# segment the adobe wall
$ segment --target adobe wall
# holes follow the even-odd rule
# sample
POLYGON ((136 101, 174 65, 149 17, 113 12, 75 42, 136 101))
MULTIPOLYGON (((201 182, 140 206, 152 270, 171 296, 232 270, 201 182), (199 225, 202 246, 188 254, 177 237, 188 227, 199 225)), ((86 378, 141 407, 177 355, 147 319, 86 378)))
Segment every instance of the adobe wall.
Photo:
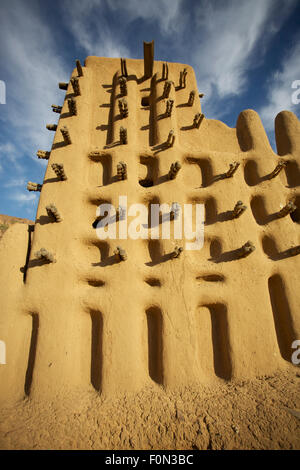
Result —
MULTIPOLYGON (((166 99, 162 97, 166 79, 162 78, 162 62, 154 61, 153 77, 143 80, 144 64, 141 60, 126 60, 128 117, 120 118, 118 105, 121 72, 119 59, 88 57, 79 80, 81 96, 75 96, 70 82, 54 139, 40 197, 25 283, 20 268, 25 265, 28 243, 27 227, 15 226, 6 232, 0 244, 1 339, 7 342, 7 364, 0 366, 0 401, 19 399, 25 393, 33 397, 54 396, 76 388, 108 394, 138 390, 146 385, 174 388, 184 385, 268 374, 279 368, 290 368, 291 342, 300 337, 299 288, 299 255, 292 255, 289 248, 299 246, 299 225, 289 215, 279 219, 274 216, 292 197, 299 208, 299 183, 300 124, 295 115, 285 110, 277 116, 275 124, 278 155, 271 148, 259 117, 255 111, 247 110, 240 113, 235 130, 216 120, 203 119, 198 129, 192 126, 195 114, 202 111, 193 69, 188 65, 168 63, 169 80, 173 81, 169 97, 174 103, 171 116, 165 117, 166 99), (119 196, 127 195, 129 206, 134 203, 205 203, 205 238, 203 250, 185 251, 175 260, 170 256, 176 245, 184 246, 185 240, 99 240, 92 225, 96 218, 96 210, 101 202, 111 202, 117 208, 119 196), (46 263, 36 259, 34 254, 43 247, 54 255, 56 263, 46 263), (238 250, 249 240, 255 245, 255 251, 245 258, 237 259, 238 250), (48 204, 55 204, 63 220, 58 223, 52 222, 45 209, 48 204), (63 163, 67 181, 59 181, 51 167, 52 163, 63 163), (281 157, 290 162, 276 178, 268 178, 281 157), (234 160, 241 164, 232 178, 214 179, 217 175, 224 175, 234 160), (248 208, 239 218, 232 218, 233 208, 240 199, 248 208), (126 162, 128 178, 122 181, 117 180, 117 163, 126 162), (168 180, 170 165, 178 160, 182 165, 176 179, 168 180), (113 252, 119 244, 128 255, 127 261, 117 262, 113 252), (66 146, 59 130, 67 125, 72 143, 66 146), (76 100, 77 116, 70 116, 67 100, 72 97, 76 100), (127 129, 128 144, 120 145, 119 135, 121 125, 127 129), (185 67, 187 71, 186 88, 179 88, 179 74, 185 67), (175 141, 171 148, 164 148, 170 129, 174 129, 175 141), (196 90, 194 106, 187 106, 190 90, 196 90), (149 97, 149 106, 141 106, 142 97, 149 97), (154 183, 149 187, 142 186, 145 179, 154 183)), ((71 76, 79 75, 76 67, 71 76)))

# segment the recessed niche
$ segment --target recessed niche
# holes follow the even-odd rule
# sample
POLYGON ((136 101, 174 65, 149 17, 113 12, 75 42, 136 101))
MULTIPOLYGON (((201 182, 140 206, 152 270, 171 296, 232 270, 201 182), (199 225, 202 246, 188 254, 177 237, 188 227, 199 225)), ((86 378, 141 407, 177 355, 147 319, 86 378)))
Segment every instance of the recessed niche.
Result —
POLYGON ((148 96, 144 96, 146 97, 142 97, 141 101, 141 105, 144 107, 146 107, 150 106, 150 97, 148 96))
POLYGON ((293 222, 300 223, 300 196, 296 196, 294 203, 297 207, 297 209, 291 213, 290 212, 290 216, 293 222))
POLYGON ((159 384, 163 384, 163 343, 162 330, 163 326, 162 313, 158 307, 154 306, 146 310, 147 321, 148 337, 148 365, 149 375, 153 381, 159 384))

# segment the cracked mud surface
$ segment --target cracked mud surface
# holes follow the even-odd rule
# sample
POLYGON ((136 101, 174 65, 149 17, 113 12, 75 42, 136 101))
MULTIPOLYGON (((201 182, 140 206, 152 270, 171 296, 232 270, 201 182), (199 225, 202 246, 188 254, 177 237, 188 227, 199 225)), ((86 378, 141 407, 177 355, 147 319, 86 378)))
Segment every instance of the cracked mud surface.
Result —
POLYGON ((71 396, 57 398, 56 402, 37 402, 33 399, 28 399, 0 410, 0 449, 7 449, 184 449, 300 449, 299 409, 300 405, 299 391, 300 379, 300 371, 295 367, 287 371, 249 381, 238 381, 227 384, 221 382, 217 385, 182 389, 177 392, 166 392, 161 388, 147 388, 136 394, 128 394, 114 398, 105 398, 93 392, 81 394, 79 391, 71 396))

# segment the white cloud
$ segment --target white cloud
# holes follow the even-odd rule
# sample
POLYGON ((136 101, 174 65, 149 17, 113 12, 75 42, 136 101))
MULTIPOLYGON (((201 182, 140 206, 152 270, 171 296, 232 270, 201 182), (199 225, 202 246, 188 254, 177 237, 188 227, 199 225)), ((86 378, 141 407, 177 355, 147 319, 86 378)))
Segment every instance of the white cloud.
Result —
MULTIPOLYGON (((239 95, 244 91, 247 84, 247 75, 249 70, 261 62, 268 43, 281 26, 296 4, 295 0, 287 0, 283 3, 277 0, 251 0, 235 0, 228 2, 206 1, 199 3, 195 19, 203 39, 194 50, 193 62, 195 67, 200 89, 205 93, 207 98, 212 98, 209 103, 210 108, 216 110, 218 107, 217 100, 233 95, 239 95)), ((220 107, 218 112, 222 113, 220 107)))
POLYGON ((185 4, 183 0, 153 0, 149 1, 133 0, 123 1, 125 0, 108 0, 108 3, 111 9, 123 12, 125 22, 129 22, 138 19, 142 19, 149 22, 149 21, 156 22, 162 33, 166 35, 178 34, 178 32, 182 31, 186 25, 187 16, 186 11, 182 8, 185 4))
POLYGON ((120 39, 119 35, 112 31, 110 24, 103 18, 102 11, 105 3, 101 0, 89 0, 85 1, 79 0, 66 0, 61 6, 62 11, 64 16, 65 26, 73 35, 76 43, 85 50, 88 55, 92 55, 104 57, 129 57, 129 52, 127 47, 120 43, 120 39))
POLYGON ((3 144, 0 144, 0 161, 8 163, 13 170, 22 171, 23 167, 21 163, 20 162, 22 155, 22 151, 19 150, 16 145, 15 145, 10 142, 7 142, 3 144))
POLYGON ((11 178, 10 180, 3 184, 4 189, 5 188, 20 187, 26 187, 26 179, 24 178, 11 178))
POLYGON ((32 204, 32 203, 37 201, 37 195, 33 193, 27 193, 19 191, 11 191, 9 198, 10 199, 21 205, 28 204, 32 204))
POLYGON ((292 103, 292 95, 295 91, 292 87, 292 83, 296 80, 300 80, 300 46, 299 42, 295 41, 296 45, 285 58, 279 70, 278 69, 268 81, 268 89, 266 103, 259 111, 261 117, 265 127, 268 130, 274 130, 274 119, 279 112, 283 110, 288 110, 296 112, 299 109, 300 105, 296 105, 292 103))
POLYGON ((34 149, 43 148, 48 149, 52 142, 53 136, 45 128, 46 122, 53 122, 57 119, 51 110, 51 104, 61 101, 63 96, 58 89, 58 82, 68 78, 70 71, 66 71, 56 51, 55 39, 48 25, 41 20, 38 10, 24 2, 17 0, 11 3, 7 2, 1 12, 0 23, 0 41, 2 49, 6 54, 6 60, 2 62, 2 68, 7 78, 6 83, 7 103, 3 109, 2 119, 10 123, 14 131, 14 141, 19 150, 30 154, 34 149))

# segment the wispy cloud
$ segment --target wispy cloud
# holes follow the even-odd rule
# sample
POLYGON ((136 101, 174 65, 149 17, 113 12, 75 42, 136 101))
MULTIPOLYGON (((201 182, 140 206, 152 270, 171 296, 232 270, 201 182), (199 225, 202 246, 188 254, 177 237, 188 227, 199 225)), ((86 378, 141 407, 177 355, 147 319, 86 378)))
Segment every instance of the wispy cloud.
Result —
POLYGON ((295 91, 292 87, 292 83, 296 80, 300 80, 300 43, 295 40, 295 46, 288 54, 283 61, 280 68, 268 79, 268 87, 266 103, 261 108, 259 112, 265 127, 268 130, 274 130, 274 120, 276 116, 280 111, 285 110, 297 111, 299 109, 300 105, 296 105, 292 103, 292 95, 295 91))
POLYGON ((279 29, 296 4, 296 0, 286 0, 282 9, 282 2, 278 0, 251 0, 235 0, 222 2, 205 0, 199 3, 195 17, 197 28, 202 31, 201 40, 197 48, 193 48, 194 62, 201 89, 210 100, 208 104, 210 110, 222 116, 222 109, 218 105, 218 101, 229 96, 238 95, 245 91, 248 82, 247 75, 250 69, 258 65, 262 59, 267 49, 267 44, 279 29))
POLYGON ((53 119, 50 108, 51 104, 60 98, 57 84, 60 79, 68 78, 68 74, 57 52, 53 35, 48 26, 41 18, 37 3, 28 5, 24 2, 16 0, 12 2, 6 2, 6 7, 2 9, 0 21, 0 39, 1 47, 6 53, 7 60, 2 63, 2 70, 6 77, 7 103, 2 114, 3 118, 11 124, 11 132, 18 149, 29 153, 40 147, 48 148, 53 138, 45 129, 45 124, 53 119))
POLYGON ((18 190, 12 191, 14 190, 12 190, 9 196, 10 199, 21 205, 28 204, 28 203, 32 204, 33 200, 35 203, 37 200, 37 195, 32 193, 24 193, 18 190))
POLYGON ((26 179, 21 177, 22 178, 11 178, 10 180, 3 184, 3 187, 6 188, 20 187, 25 186, 26 182, 26 179))
MULTIPOLYGON (((184 9, 184 0, 178 0, 154 0, 150 1, 132 0, 127 1, 119 0, 108 0, 108 4, 112 10, 121 12, 125 22, 125 24, 134 20, 141 19, 149 23, 155 22, 162 33, 167 36, 171 36, 175 33, 183 32, 186 26, 188 16, 187 13, 187 9, 184 9)), ((185 5, 189 5, 187 1, 185 5)))
POLYGON ((116 31, 112 29, 110 24, 105 18, 103 11, 106 3, 102 0, 66 0, 61 4, 61 8, 64 18, 65 27, 70 31, 74 38, 75 43, 82 48, 83 48, 86 54, 107 57, 124 57, 129 56, 129 50, 120 40, 120 35, 116 31))
POLYGON ((0 144, 0 163, 2 167, 7 166, 5 167, 9 166, 12 173, 13 173, 17 170, 18 171, 22 171, 23 167, 22 163, 21 162, 23 154, 21 150, 14 144, 10 142, 7 142, 3 144, 0 144))

